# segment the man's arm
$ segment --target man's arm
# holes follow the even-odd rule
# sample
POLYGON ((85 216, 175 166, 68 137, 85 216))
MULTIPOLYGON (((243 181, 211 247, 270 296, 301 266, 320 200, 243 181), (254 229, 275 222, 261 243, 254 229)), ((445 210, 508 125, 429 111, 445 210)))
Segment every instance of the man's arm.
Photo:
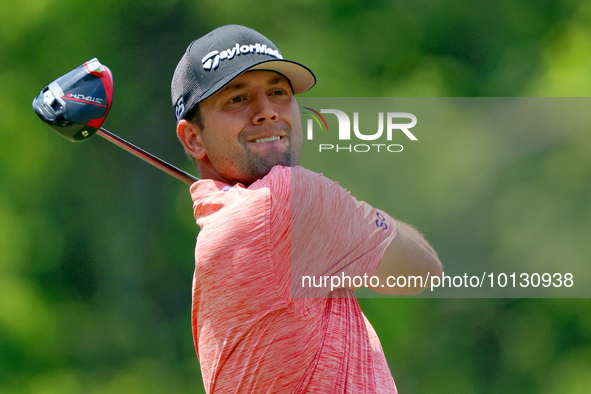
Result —
POLYGON ((406 277, 406 287, 393 286, 393 287, 386 286, 373 288, 373 290, 381 293, 393 295, 400 295, 417 294, 425 288, 429 286, 427 282, 427 277, 438 276, 442 275, 442 265, 435 251, 419 232, 411 226, 395 219, 396 221, 398 233, 388 246, 374 275, 379 278, 381 284, 386 284, 389 276, 393 276, 397 279, 401 276, 406 277), (413 276, 415 277, 420 276, 423 280, 409 280, 413 276), (419 287, 422 281, 423 286, 419 287))

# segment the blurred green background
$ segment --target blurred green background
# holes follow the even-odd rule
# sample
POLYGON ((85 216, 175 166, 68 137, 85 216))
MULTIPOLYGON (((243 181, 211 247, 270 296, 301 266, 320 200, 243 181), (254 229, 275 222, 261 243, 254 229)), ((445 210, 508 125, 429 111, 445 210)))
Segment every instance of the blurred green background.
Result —
MULTIPOLYGON (((591 89, 591 2, 569 1, 322 1, 157 1, 4 0, 0 13, 0 256, 0 393, 200 393, 203 387, 190 331, 190 294, 196 231, 187 187, 98 137, 82 144, 71 144, 40 122, 31 109, 32 98, 50 82, 95 56, 111 68, 115 78, 115 100, 104 127, 170 162, 194 173, 175 136, 169 89, 173 70, 190 42, 222 24, 237 23, 252 27, 271 38, 286 57, 303 62, 315 71, 319 83, 306 97, 525 96, 587 97, 591 89)), ((363 309, 379 335, 400 393, 591 393, 591 302, 587 299, 399 299, 360 299, 363 309)), ((497 181, 480 188, 465 205, 465 195, 446 186, 457 181, 457 168, 430 164, 406 168, 408 179, 430 178, 428 193, 392 214, 418 226, 434 245, 445 265, 491 257, 513 260, 546 259, 556 266, 569 259, 589 259, 587 242, 591 237, 591 133, 587 130, 566 135, 544 149, 534 149, 496 168, 497 181)), ((479 181, 485 150, 461 156, 463 191, 479 181)), ((330 174, 355 193, 353 173, 330 174)), ((411 183, 398 193, 408 202, 413 194, 411 183)))

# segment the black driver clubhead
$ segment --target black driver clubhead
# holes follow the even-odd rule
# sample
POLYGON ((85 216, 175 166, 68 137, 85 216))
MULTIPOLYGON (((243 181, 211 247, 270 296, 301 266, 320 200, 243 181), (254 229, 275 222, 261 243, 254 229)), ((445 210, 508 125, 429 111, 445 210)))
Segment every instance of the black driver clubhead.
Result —
POLYGON ((69 140, 75 142, 84 140, 92 136, 103 123, 111 107, 113 95, 113 77, 109 68, 101 64, 98 59, 94 58, 59 78, 45 87, 33 101, 33 108, 40 118, 60 134, 69 140))

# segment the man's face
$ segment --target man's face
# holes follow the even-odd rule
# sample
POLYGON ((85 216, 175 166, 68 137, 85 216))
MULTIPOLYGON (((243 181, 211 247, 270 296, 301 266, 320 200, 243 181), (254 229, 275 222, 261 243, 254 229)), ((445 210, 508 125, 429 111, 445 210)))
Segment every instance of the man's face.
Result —
POLYGON ((303 138, 300 122, 296 121, 296 127, 292 130, 292 110, 298 118, 299 112, 289 83, 285 77, 272 71, 250 71, 239 76, 217 93, 199 104, 203 128, 200 133, 206 156, 201 161, 202 176, 204 166, 212 173, 209 177, 233 184, 240 182, 248 185, 265 176, 274 165, 291 166, 298 165, 302 154, 303 138))

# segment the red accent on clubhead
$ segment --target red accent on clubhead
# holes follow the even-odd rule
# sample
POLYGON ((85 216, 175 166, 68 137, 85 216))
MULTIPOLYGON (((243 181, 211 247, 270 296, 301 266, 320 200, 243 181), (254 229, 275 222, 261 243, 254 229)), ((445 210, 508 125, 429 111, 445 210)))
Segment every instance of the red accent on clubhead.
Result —
POLYGON ((87 71, 91 74, 100 78, 102 82, 105 92, 107 99, 107 110, 105 114, 102 118, 97 119, 93 119, 87 122, 87 126, 93 127, 99 129, 106 118, 109 112, 111 106, 113 95, 113 77, 111 72, 109 68, 104 65, 101 66, 103 71, 99 73, 99 72, 90 71, 85 62, 85 67, 87 71))
POLYGON ((108 107, 110 109, 111 104, 113 96, 113 77, 110 69, 107 67, 103 65, 103 71, 100 75, 101 80, 102 80, 105 91, 107 97, 108 107))
POLYGON ((63 96, 62 99, 70 100, 75 101, 81 102, 89 104, 91 104, 103 107, 109 107, 106 105, 100 104, 90 101, 80 99, 70 98, 72 97, 63 96))

